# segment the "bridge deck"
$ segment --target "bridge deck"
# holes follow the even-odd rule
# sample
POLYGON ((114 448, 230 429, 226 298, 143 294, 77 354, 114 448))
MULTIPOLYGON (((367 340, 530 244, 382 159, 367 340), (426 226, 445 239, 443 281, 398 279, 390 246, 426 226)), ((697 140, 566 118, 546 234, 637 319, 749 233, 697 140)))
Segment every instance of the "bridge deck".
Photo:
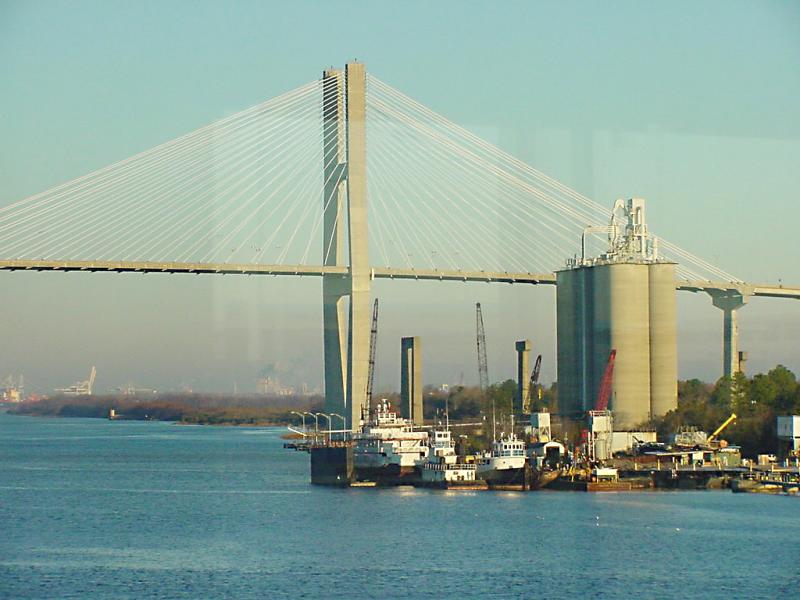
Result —
MULTIPOLYGON (((348 274, 348 267, 332 266, 281 265, 241 263, 195 263, 161 262, 23 260, 0 260, 0 270, 15 271, 112 272, 210 274, 315 276, 348 274)), ((429 280, 521 284, 556 285, 556 275, 552 273, 501 272, 483 271, 464 271, 376 267, 371 270, 373 279, 429 280)), ((702 292, 713 291, 727 291, 753 296, 800 299, 800 287, 724 282, 676 280, 676 289, 680 291, 702 292)))

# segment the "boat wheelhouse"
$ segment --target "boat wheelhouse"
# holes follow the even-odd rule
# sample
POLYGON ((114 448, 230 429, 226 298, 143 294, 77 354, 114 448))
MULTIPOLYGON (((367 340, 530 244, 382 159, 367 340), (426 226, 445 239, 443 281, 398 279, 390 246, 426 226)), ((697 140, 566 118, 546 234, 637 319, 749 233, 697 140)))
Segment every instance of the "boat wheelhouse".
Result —
POLYGON ((439 487, 455 487, 473 484, 476 480, 476 464, 459 462, 450 430, 446 429, 434 429, 429 440, 428 459, 422 463, 420 469, 423 484, 439 487))
POLYGON ((361 479, 395 477, 400 477, 412 474, 417 465, 428 456, 428 432, 414 427, 413 423, 397 414, 386 399, 382 399, 373 412, 369 421, 362 426, 361 430, 353 435, 353 461, 357 478, 361 479))

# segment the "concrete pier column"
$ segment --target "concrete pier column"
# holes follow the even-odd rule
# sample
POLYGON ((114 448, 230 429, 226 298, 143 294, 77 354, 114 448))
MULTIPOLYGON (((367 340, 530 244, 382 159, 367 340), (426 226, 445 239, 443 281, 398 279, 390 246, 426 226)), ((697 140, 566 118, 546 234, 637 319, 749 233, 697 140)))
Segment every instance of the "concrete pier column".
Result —
POLYGON ((723 311, 723 376, 731 377, 738 372, 740 367, 738 349, 738 335, 737 310, 747 303, 747 296, 732 290, 711 290, 707 291, 711 295, 713 305, 723 311))
POLYGON ((531 341, 527 339, 518 341, 515 344, 517 355, 517 394, 514 409, 515 413, 526 412, 530 412, 530 407, 525 404, 530 402, 530 375, 529 364, 531 345, 531 341))
MULTIPOLYGON (((344 177, 346 170, 343 72, 332 69, 323 72, 323 182, 323 225, 322 264, 326 266, 347 266, 344 243, 344 223, 340 223, 345 202, 344 177)), ((345 415, 347 380, 347 371, 345 359, 347 355, 347 296, 350 292, 349 276, 337 275, 324 275, 322 279, 323 295, 323 319, 325 412, 345 415)))
POLYGON ((371 274, 368 258, 366 147, 366 67, 359 63, 348 63, 345 69, 346 104, 345 109, 347 133, 347 176, 348 230, 350 269, 350 291, 347 395, 345 413, 349 425, 358 424, 362 409, 365 404, 369 365, 369 343, 371 324, 371 309, 370 302, 371 274))
POLYGON ((420 425, 424 424, 423 401, 422 365, 421 354, 421 341, 419 337, 402 337, 401 342, 401 409, 403 414, 414 423, 420 425))
POLYGON ((366 156, 366 72, 363 64, 353 63, 346 65, 344 73, 334 68, 323 73, 323 148, 324 182, 323 205, 323 266, 349 266, 347 274, 327 274, 323 276, 323 295, 325 410, 345 416, 347 429, 358 426, 366 400, 366 390, 369 366, 370 304, 371 277, 368 259, 366 156), (348 217, 349 265, 345 257, 344 214, 348 217), (349 322, 346 326, 347 295, 349 298, 349 322))

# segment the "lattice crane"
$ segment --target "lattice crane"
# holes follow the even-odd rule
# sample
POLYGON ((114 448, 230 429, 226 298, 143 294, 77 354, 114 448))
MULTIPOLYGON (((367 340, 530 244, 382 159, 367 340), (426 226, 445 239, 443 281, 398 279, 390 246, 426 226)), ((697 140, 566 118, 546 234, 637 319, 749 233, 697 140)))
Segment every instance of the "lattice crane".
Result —
POLYGON ((368 373, 366 395, 366 406, 362 407, 362 418, 365 419, 367 415, 365 414, 371 409, 374 384, 377 342, 378 324, 378 312, 379 302, 377 298, 374 301, 370 338, 369 359, 368 373))
POLYGON ((616 349, 612 349, 610 353, 604 374, 601 383, 594 411, 603 411, 607 410, 611 393, 614 366, 616 355, 616 349))
MULTIPOLYGON (((481 307, 480 303, 476 303, 476 329, 478 360, 479 384, 484 401, 488 391, 489 384, 488 375, 488 366, 486 350, 486 342, 484 326, 481 307)), ((494 394, 492 397, 492 439, 496 441, 496 415, 494 394)))
POLYGON ((486 342, 484 326, 481 307, 481 303, 476 303, 476 319, 477 341, 478 365, 479 383, 481 391, 485 396, 488 390, 488 367, 486 349, 486 342))
POLYGON ((537 357, 530 379, 530 384, 528 388, 526 396, 524 400, 522 409, 524 414, 530 414, 532 411, 531 401, 532 397, 535 393, 538 400, 541 400, 542 396, 541 389, 539 386, 539 380, 542 360, 542 356, 540 353, 537 357))

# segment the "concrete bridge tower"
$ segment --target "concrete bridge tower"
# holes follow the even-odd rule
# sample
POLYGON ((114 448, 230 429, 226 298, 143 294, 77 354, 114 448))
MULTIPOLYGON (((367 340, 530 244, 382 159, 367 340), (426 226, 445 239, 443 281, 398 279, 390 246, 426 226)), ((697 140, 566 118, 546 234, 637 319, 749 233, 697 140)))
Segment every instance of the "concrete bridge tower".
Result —
POLYGON ((366 157, 366 72, 364 64, 348 63, 343 71, 334 69, 323 71, 323 163, 324 167, 323 220, 323 266, 347 267, 347 274, 327 274, 323 276, 323 314, 325 405, 326 412, 344 415, 348 428, 358 425, 365 402, 369 360, 370 306, 370 273, 368 255, 366 157), (344 214, 347 218, 347 258, 345 252, 344 214), (345 303, 349 297, 349 309, 345 303))

